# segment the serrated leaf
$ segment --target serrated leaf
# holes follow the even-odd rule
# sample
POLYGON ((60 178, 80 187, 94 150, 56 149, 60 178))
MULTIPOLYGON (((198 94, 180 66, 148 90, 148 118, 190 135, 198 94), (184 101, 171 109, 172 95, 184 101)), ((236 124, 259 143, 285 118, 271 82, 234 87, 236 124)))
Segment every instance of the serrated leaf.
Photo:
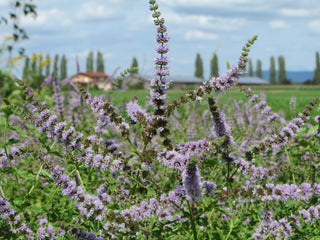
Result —
POLYGON ((4 118, 0 116, 0 123, 4 125, 7 125, 7 120, 4 118))
POLYGON ((24 137, 28 137, 28 136, 20 127, 16 126, 8 126, 8 128, 17 132, 17 134, 18 132, 20 136, 24 137))
POLYGON ((33 175, 34 174, 27 171, 22 170, 18 170, 17 172, 19 176, 26 180, 29 180, 34 179, 35 176, 33 175))
POLYGON ((11 138, 11 140, 10 138, 6 144, 6 146, 14 144, 19 142, 19 140, 14 138, 11 138))

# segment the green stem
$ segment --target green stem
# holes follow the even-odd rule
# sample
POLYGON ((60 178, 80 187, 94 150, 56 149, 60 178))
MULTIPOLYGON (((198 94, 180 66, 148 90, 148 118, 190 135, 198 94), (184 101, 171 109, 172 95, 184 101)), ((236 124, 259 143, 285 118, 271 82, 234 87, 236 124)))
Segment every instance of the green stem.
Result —
POLYGON ((86 193, 86 188, 85 187, 82 179, 78 170, 75 171, 79 179, 81 187, 83 188, 86 193))
POLYGON ((5 198, 5 195, 3 190, 0 184, 0 196, 3 198, 5 198))
MULTIPOLYGON (((285 149, 285 150, 289 165, 290 168, 291 166, 291 160, 286 146, 285 149)), ((293 183, 296 184, 295 178, 295 174, 293 173, 292 172, 293 183)))
POLYGON ((9 123, 9 120, 7 115, 6 117, 6 121, 4 129, 3 142, 5 154, 9 163, 10 166, 14 171, 15 178, 18 183, 19 183, 19 179, 16 168, 13 165, 9 156, 7 146, 7 142, 6 144, 7 139, 6 137, 7 131, 7 127, 9 123))
POLYGON ((43 163, 40 167, 40 168, 38 172, 35 180, 34 183, 30 189, 27 195, 26 196, 30 195, 33 190, 39 179, 40 174, 43 168, 43 164, 44 165, 43 163))
MULTIPOLYGON (((50 198, 49 199, 46 204, 46 207, 44 208, 48 208, 49 205, 52 200, 55 196, 58 190, 58 188, 56 188, 51 194, 50 198)), ((55 187, 54 185, 51 190, 52 191, 55 187)))
POLYGON ((191 206, 189 200, 188 202, 189 214, 191 223, 192 231, 193 232, 194 240, 195 240, 199 239, 197 237, 197 232, 195 222, 193 216, 193 214, 191 206))

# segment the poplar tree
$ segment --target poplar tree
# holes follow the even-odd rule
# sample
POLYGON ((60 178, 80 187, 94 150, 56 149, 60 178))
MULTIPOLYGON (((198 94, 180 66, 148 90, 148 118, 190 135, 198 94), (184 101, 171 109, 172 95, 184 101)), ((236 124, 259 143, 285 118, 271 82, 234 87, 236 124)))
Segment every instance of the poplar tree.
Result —
POLYGON ((67 60, 65 55, 63 55, 60 63, 60 79, 61 81, 67 78, 67 60))
POLYGON ((270 84, 276 84, 276 75, 275 64, 275 60, 273 56, 272 56, 270 60, 270 65, 269 80, 270 84))
POLYGON ((218 58, 216 54, 217 53, 214 53, 210 61, 210 68, 211 72, 210 73, 210 78, 213 77, 217 77, 219 76, 218 63, 218 58))
MULTIPOLYGON (((131 63, 131 68, 134 68, 132 67, 138 68, 138 62, 136 57, 133 57, 132 64, 131 63)), ((134 70, 130 73, 134 74, 138 74, 138 69, 134 70)))
POLYGON ((320 84, 320 63, 319 52, 316 52, 316 67, 314 71, 314 75, 313 80, 314 78, 314 83, 319 84, 320 84))
POLYGON ((50 65, 51 61, 50 56, 48 53, 46 56, 46 64, 45 77, 47 77, 51 74, 50 71, 50 65))
POLYGON ((93 65, 94 53, 91 51, 90 51, 87 58, 86 65, 86 71, 89 72, 93 72, 93 68, 94 70, 93 65))
POLYGON ((279 71, 278 80, 279 84, 285 84, 286 82, 286 77, 285 64, 285 60, 283 56, 279 56, 278 61, 279 67, 279 71))
POLYGON ((204 78, 203 73, 203 62, 201 58, 199 53, 197 53, 195 64, 195 73, 194 75, 195 77, 203 79, 204 78))
POLYGON ((55 54, 53 65, 53 68, 54 76, 57 77, 58 71, 58 67, 59 55, 57 54, 55 54))
POLYGON ((33 54, 32 58, 31 61, 32 59, 31 64, 31 74, 34 75, 35 75, 35 74, 37 70, 37 61, 38 57, 37 59, 36 54, 33 54))
POLYGON ((43 78, 43 56, 41 55, 39 56, 38 65, 38 73, 41 78, 43 78))
POLYGON ((248 66, 248 75, 251 77, 253 77, 253 67, 251 59, 249 59, 248 66))
POLYGON ((27 56, 25 59, 25 64, 23 70, 23 80, 25 81, 27 80, 29 76, 30 60, 27 56))
POLYGON ((261 78, 263 78, 262 71, 262 64, 261 60, 258 59, 257 61, 256 72, 256 77, 261 78))
POLYGON ((97 72, 104 72, 104 64, 103 55, 99 50, 97 53, 96 69, 97 72))

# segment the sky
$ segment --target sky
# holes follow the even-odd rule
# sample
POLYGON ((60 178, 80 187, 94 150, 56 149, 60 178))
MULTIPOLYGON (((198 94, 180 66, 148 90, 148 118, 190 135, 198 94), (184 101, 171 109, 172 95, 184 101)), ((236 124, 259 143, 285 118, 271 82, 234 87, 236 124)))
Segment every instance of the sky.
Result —
MULTIPOLYGON (((171 38, 168 44, 170 49, 167 55, 171 60, 168 66, 172 75, 194 75, 196 54, 200 53, 204 66, 204 75, 209 77, 210 73, 209 65, 212 54, 216 51, 219 61, 219 72, 223 73, 226 69, 226 62, 236 64, 246 41, 258 34, 258 39, 249 55, 255 68, 257 59, 262 60, 262 70, 269 70, 271 56, 277 58, 281 55, 285 57, 287 71, 310 71, 315 69, 315 52, 320 50, 320 0, 314 0, 158 0, 159 10, 166 21, 166 27, 171 38)), ((66 54, 68 61, 68 74, 74 74, 76 70, 76 55, 79 59, 81 72, 86 70, 86 58, 90 50, 103 52, 105 63, 105 72, 110 74, 119 66, 121 71, 131 66, 133 56, 138 59, 140 73, 151 74, 154 66, 153 60, 157 55, 155 48, 157 44, 155 40, 156 28, 153 24, 148 0, 46 0, 40 1, 34 0, 33 3, 37 5, 37 18, 20 18, 20 23, 31 39, 20 42, 20 46, 25 47, 27 56, 35 53, 50 54, 53 59, 54 54, 66 54)), ((0 16, 6 16, 10 9, 9 0, 0 0, 0 16)), ((10 28, 0 25, 0 39, 11 32, 10 28)))

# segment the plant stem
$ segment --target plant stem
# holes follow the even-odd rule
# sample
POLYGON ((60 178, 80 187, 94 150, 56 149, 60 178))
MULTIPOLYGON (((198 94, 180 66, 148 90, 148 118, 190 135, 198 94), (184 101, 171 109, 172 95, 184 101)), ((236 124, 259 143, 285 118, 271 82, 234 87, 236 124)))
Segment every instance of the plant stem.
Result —
POLYGON ((193 215, 192 209, 189 200, 188 202, 189 214, 191 223, 192 231, 193 232, 194 240, 195 240, 199 239, 197 237, 197 232, 194 220, 193 215))

